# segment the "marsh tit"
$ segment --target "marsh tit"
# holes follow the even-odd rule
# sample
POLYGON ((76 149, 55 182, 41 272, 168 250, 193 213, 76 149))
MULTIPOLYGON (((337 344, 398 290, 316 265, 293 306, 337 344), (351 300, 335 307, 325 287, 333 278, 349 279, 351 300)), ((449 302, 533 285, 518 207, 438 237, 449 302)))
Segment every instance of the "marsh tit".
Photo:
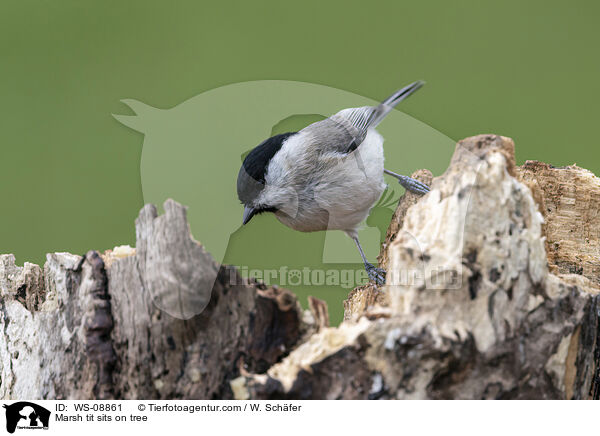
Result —
POLYGON ((304 232, 331 230, 342 230, 355 242, 370 279, 379 285, 385 282, 385 272, 368 262, 358 238, 358 226, 366 219, 371 209, 385 189, 384 173, 394 176, 405 189, 418 194, 428 193, 430 188, 416 180, 384 169, 383 137, 374 129, 396 105, 423 86, 425 82, 417 81, 397 91, 378 105, 345 109, 324 120, 313 123, 299 131, 276 135, 262 142, 247 155, 238 174, 237 185, 238 196, 245 208, 243 214, 243 224, 247 224, 256 215, 267 212, 274 213, 280 222, 293 229, 304 232))

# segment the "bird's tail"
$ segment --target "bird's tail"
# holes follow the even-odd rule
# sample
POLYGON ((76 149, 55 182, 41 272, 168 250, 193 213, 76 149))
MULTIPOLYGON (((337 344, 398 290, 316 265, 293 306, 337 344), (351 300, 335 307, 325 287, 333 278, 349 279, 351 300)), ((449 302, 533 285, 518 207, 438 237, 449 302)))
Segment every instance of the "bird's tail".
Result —
POLYGON ((371 125, 373 127, 380 123, 391 110, 399 103, 411 95, 423 86, 426 82, 419 80, 397 91, 390 96, 386 99, 377 107, 376 112, 376 116, 371 125))

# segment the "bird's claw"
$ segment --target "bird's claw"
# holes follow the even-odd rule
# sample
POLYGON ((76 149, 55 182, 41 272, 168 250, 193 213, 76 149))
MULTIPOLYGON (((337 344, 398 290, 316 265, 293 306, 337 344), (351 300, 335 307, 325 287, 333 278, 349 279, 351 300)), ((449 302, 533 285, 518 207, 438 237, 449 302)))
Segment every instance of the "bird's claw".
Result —
POLYGON ((426 194, 431 190, 428 186, 421 182, 417 180, 407 176, 399 176, 398 179, 399 184, 403 186, 406 190, 416 194, 422 195, 426 194))
POLYGON ((381 285, 385 284, 385 280, 386 272, 384 269, 378 268, 373 265, 369 263, 365 263, 365 269, 368 275, 369 279, 377 285, 381 285))

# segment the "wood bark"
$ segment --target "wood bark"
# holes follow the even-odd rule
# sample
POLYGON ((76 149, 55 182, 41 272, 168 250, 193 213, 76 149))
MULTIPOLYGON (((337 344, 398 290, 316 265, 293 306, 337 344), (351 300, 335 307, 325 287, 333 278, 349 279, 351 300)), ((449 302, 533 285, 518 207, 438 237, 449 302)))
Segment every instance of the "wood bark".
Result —
POLYGON ((219 266, 190 234, 184 207, 169 199, 160 217, 153 205, 144 206, 136 222, 136 248, 120 247, 101 254, 91 250, 84 257, 61 252, 48 255, 44 267, 26 263, 20 268, 12 255, 0 255, 0 394, 2 398, 145 399, 195 398, 316 399, 433 399, 600 398, 600 179, 576 166, 557 168, 535 161, 516 167, 512 139, 494 135, 482 135, 459 141, 447 172, 435 179, 424 169, 412 175, 433 187, 424 198, 407 193, 399 201, 378 260, 387 270, 388 285, 378 288, 371 284, 353 290, 345 303, 345 322, 330 328, 325 304, 311 297, 308 310, 303 311, 292 292, 242 279, 233 267, 219 266))
POLYGON ((165 204, 165 214, 158 217, 155 206, 145 206, 136 222, 137 250, 120 248, 101 254, 91 250, 83 257, 65 253, 49 254, 43 269, 30 263, 18 268, 12 255, 0 255, 0 304, 2 333, 0 337, 0 397, 5 398, 50 399, 122 399, 231 398, 233 393, 227 382, 244 371, 262 372, 286 354, 303 335, 308 335, 315 327, 311 320, 307 322, 295 296, 287 290, 249 282, 241 278, 235 269, 225 266, 219 268, 206 252, 190 236, 184 208, 170 199, 165 204), (164 292, 173 292, 184 304, 171 305, 164 292), (207 305, 198 314, 190 316, 205 297, 209 282, 207 305))
MULTIPOLYGON (((318 332, 263 375, 244 378, 249 398, 276 398, 495 399, 598 399, 600 395, 599 289, 597 285, 599 204, 597 195, 600 180, 580 168, 555 169, 543 164, 528 163, 521 168, 515 166, 513 140, 495 135, 483 135, 459 141, 447 172, 432 181, 432 192, 420 199, 406 193, 394 216, 379 260, 388 270, 388 284, 379 290, 370 285, 354 290, 345 304, 346 320, 341 326, 318 332), (561 243, 546 257, 546 246, 557 240, 561 243), (539 210, 546 204, 545 216, 539 210)), ((421 171, 414 175, 426 181, 429 175, 421 171)))

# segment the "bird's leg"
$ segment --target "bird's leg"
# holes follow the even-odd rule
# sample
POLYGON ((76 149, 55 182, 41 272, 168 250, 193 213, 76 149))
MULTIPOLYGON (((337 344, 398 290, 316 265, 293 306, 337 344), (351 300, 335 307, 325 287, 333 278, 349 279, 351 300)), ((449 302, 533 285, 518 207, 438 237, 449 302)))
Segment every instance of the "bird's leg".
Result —
POLYGON ((356 244, 364 264, 365 268, 370 280, 376 284, 381 285, 385 284, 385 277, 386 273, 384 269, 378 268, 372 264, 368 262, 357 236, 352 238, 356 244))
POLYGON ((391 171, 384 169, 384 173, 392 176, 396 178, 403 187, 407 190, 413 193, 423 195, 429 192, 430 188, 426 185, 415 179, 403 175, 397 174, 391 171))

